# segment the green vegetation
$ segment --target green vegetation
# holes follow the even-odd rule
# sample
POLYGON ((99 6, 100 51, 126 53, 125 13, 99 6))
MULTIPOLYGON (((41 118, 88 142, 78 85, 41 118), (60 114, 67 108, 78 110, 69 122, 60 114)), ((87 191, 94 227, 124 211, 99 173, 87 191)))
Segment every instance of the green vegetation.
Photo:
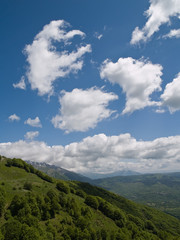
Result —
POLYGON ((20 159, 13 158, 15 159, 7 159, 6 166, 9 167, 13 166, 16 167, 24 169, 27 173, 28 172, 35 174, 41 178, 42 179, 49 182, 53 182, 53 181, 52 177, 51 177, 46 174, 45 174, 38 170, 33 167, 32 165, 28 164, 20 159))
POLYGON ((124 198, 98 187, 95 187, 87 183, 59 180, 51 178, 20 159, 8 159, 2 156, 0 159, 0 240, 95 240, 160 240, 180 240, 180 221, 171 216, 143 205, 136 204, 124 198))
POLYGON ((80 175, 66 170, 58 167, 45 164, 39 164, 33 164, 40 170, 55 178, 66 180, 75 180, 84 182, 88 182, 95 185, 102 187, 108 190, 118 194, 138 203, 144 204, 158 209, 174 216, 180 219, 180 205, 179 207, 180 199, 180 173, 162 174, 157 174, 126 176, 111 177, 100 179, 94 180, 84 177, 80 175))
POLYGON ((138 203, 145 204, 149 206, 153 207, 170 214, 180 219, 180 173, 172 173, 170 174, 153 174, 145 175, 118 177, 109 178, 94 180, 93 183, 115 193, 119 194, 125 197, 138 203))

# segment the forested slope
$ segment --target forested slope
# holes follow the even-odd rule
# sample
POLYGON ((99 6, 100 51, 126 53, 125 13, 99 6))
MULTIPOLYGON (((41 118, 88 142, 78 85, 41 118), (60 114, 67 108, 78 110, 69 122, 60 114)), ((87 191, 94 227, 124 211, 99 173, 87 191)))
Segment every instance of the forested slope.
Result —
POLYGON ((175 218, 153 209, 145 206, 136 204, 124 198, 100 188, 89 185, 91 184, 72 181, 65 181, 52 178, 41 172, 30 165, 19 159, 8 159, 1 156, 0 165, 0 240, 11 240, 67 240, 71 239, 78 240, 95 239, 120 240, 132 239, 139 240, 143 239, 145 240, 162 239, 167 240, 180 239, 180 221, 175 218))
POLYGON ((180 219, 180 173, 168 173, 166 174, 147 174, 135 176, 123 176, 94 180, 93 184, 100 186, 108 190, 123 196, 127 198, 136 202, 148 205, 170 214, 180 219))

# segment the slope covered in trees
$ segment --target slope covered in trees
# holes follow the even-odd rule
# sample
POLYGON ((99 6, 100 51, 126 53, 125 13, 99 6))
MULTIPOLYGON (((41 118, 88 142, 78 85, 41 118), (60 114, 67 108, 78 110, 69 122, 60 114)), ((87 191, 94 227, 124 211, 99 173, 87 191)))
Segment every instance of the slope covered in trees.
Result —
POLYGON ((168 240, 176 240, 180 239, 180 221, 175 218, 153 209, 145 206, 136 204, 124 198, 100 188, 89 185, 91 184, 72 181, 66 181, 54 179, 46 175, 23 161, 19 159, 8 159, 1 156, 0 165, 0 240, 67 240, 99 240, 117 240, 124 240, 128 239, 143 240, 157 240, 161 239, 168 240))
POLYGON ((174 216, 180 219, 180 173, 175 173, 153 174, 139 174, 128 176, 122 176, 110 177, 102 178, 94 180, 90 179, 78 174, 66 170, 61 168, 43 163, 31 163, 35 167, 40 170, 52 177, 64 180, 75 180, 83 182, 88 182, 94 185, 96 185, 118 194, 138 203, 141 203, 158 209, 174 216))
POLYGON ((180 219, 180 173, 169 173, 167 174, 147 174, 135 176, 116 177, 94 180, 93 184, 100 186, 108 190, 121 195, 127 198, 136 202, 148 205, 170 214, 180 219))

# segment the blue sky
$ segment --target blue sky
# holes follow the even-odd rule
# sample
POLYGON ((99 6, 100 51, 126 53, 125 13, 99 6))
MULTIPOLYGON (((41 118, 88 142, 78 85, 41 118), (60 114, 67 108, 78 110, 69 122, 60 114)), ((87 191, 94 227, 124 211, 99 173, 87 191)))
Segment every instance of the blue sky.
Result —
POLYGON ((180 113, 180 75, 179 58, 180 36, 180 3, 175 0, 141 0, 137 1, 77 0, 58 1, 54 0, 24 1, 2 0, 0 4, 0 25, 1 29, 0 62, 1 79, 0 96, 1 105, 0 126, 1 130, 0 147, 0 154, 11 157, 20 157, 25 160, 41 161, 55 164, 73 171, 84 173, 93 172, 103 173, 126 169, 142 172, 180 171, 180 129, 179 125, 180 113))

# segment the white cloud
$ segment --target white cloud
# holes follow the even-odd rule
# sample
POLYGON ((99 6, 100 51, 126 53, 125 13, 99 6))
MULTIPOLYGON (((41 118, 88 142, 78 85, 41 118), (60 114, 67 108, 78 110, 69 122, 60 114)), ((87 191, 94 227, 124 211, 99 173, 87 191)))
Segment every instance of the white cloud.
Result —
POLYGON ((31 131, 27 132, 24 136, 27 140, 31 140, 38 136, 39 134, 39 132, 37 131, 31 131))
POLYGON ((102 33, 101 35, 100 33, 97 37, 99 40, 103 37, 102 33))
POLYGON ((161 108, 158 109, 154 112, 161 114, 165 112, 165 110, 161 108))
POLYGON ((97 32, 96 31, 94 35, 96 39, 97 38, 99 41, 103 36, 103 34, 101 34, 97 32))
POLYGON ((167 34, 162 37, 164 38, 180 38, 180 29, 174 29, 172 30, 167 34))
POLYGON ((85 34, 78 30, 74 30, 67 32, 66 29, 69 25, 69 24, 62 20, 58 20, 56 21, 52 21, 48 24, 44 26, 43 30, 35 36, 33 43, 26 46, 24 51, 27 56, 27 60, 29 64, 29 68, 27 74, 27 76, 33 90, 37 89, 40 96, 47 94, 50 96, 54 92, 53 84, 56 79, 68 76, 68 74, 76 72, 82 69, 83 63, 82 56, 86 53, 91 51, 91 46, 88 44, 84 46, 81 46, 73 51, 69 52, 65 50, 65 46, 72 43, 68 42, 68 41, 78 34, 81 38, 85 36, 85 34), (59 50, 54 44, 56 42, 63 44, 63 49, 59 50))
POLYGON ((52 122, 54 127, 66 130, 66 132, 79 131, 87 131, 88 129, 96 127, 97 123, 111 116, 114 111, 107 108, 109 102, 118 99, 118 96, 112 93, 108 93, 96 88, 92 88, 85 90, 75 88, 72 92, 61 91, 62 95, 59 100, 61 105, 60 114, 59 114, 52 118, 52 122))
POLYGON ((37 117, 34 119, 29 118, 23 123, 29 125, 33 127, 42 127, 39 117, 37 117))
POLYGON ((131 44, 135 44, 141 41, 142 41, 146 42, 155 32, 159 31, 159 29, 161 25, 166 23, 170 23, 170 18, 175 16, 178 17, 180 16, 180 1, 178 0, 150 0, 150 6, 148 10, 145 13, 148 19, 145 25, 142 29, 139 29, 139 27, 136 27, 132 34, 131 44))
POLYGON ((128 58, 121 58, 115 63, 108 60, 104 61, 101 67, 100 75, 102 79, 107 79, 113 84, 118 84, 122 87, 123 91, 126 95, 126 105, 124 110, 122 114, 131 113, 136 110, 141 109, 147 106, 159 105, 160 104, 154 101, 151 101, 150 96, 154 91, 160 91, 161 89, 160 85, 161 85, 162 66, 158 64, 153 64, 149 61, 143 60, 145 59, 136 60, 130 57, 128 58))
POLYGON ((180 72, 174 80, 170 83, 166 85, 164 92, 161 96, 162 101, 162 105, 166 106, 168 107, 170 112, 172 113, 178 110, 180 110, 180 72))
POLYGON ((11 115, 7 118, 11 121, 19 121, 20 119, 20 117, 15 114, 11 115))
POLYGON ((100 134, 92 137, 88 137, 79 142, 75 142, 65 146, 58 145, 54 146, 49 146, 43 142, 33 141, 32 142, 20 141, 12 143, 0 143, 0 154, 9 157, 19 157, 25 160, 44 162, 57 165, 70 170, 83 173, 88 172, 106 173, 126 169, 142 172, 176 171, 180 171, 180 161, 179 163, 180 155, 180 136, 175 136, 160 138, 158 138, 152 141, 138 141, 129 134, 122 134, 118 136, 107 136, 104 134, 100 134))
POLYGON ((130 43, 133 44, 135 44, 139 42, 140 41, 144 41, 145 43, 146 39, 144 35, 144 32, 143 31, 138 28, 140 27, 136 27, 132 34, 132 38, 130 43))
POLYGON ((25 78, 26 77, 22 76, 20 81, 18 82, 20 83, 14 84, 13 85, 14 88, 19 88, 25 90, 26 89, 25 78))

